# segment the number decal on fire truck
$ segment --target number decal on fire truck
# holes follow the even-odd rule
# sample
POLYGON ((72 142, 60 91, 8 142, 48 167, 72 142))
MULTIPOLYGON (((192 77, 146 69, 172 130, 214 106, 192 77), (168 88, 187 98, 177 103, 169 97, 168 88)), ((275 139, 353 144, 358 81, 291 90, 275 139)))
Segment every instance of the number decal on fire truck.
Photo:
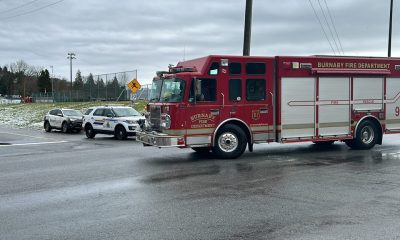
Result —
POLYGON ((259 120, 260 118, 260 111, 258 110, 252 110, 252 119, 255 120, 259 120))

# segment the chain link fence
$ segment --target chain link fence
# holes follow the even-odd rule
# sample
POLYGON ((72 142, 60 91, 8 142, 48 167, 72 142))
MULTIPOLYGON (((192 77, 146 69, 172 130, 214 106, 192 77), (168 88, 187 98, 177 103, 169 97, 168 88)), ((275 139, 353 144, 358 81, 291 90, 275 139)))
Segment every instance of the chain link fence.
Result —
POLYGON ((134 101, 137 100, 149 100, 149 97, 151 88, 151 84, 145 84, 147 85, 142 85, 141 87, 135 94, 131 93, 131 95, 130 100, 134 101))
POLYGON ((75 80, 72 90, 60 91, 59 92, 35 93, 32 96, 34 102, 69 102, 74 101, 78 102, 85 101, 123 101, 141 99, 147 99, 149 86, 145 84, 135 95, 127 88, 127 84, 133 79, 137 79, 137 69, 132 71, 129 71, 96 75, 91 75, 82 77, 83 83, 79 84, 75 80))

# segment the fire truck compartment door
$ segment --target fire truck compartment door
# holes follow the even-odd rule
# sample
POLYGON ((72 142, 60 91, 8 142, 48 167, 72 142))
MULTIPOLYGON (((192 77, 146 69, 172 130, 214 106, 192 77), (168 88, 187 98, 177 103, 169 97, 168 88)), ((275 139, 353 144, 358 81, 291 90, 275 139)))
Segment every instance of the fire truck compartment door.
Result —
POLYGON ((357 111, 375 111, 383 109, 383 78, 381 77, 374 78, 370 77, 362 77, 364 78, 358 77, 360 78, 353 78, 353 109, 357 111))
POLYGON ((315 78, 303 77, 305 78, 291 77, 282 78, 281 83, 281 138, 306 138, 315 136, 315 78))
POLYGON ((394 131, 399 131, 400 129, 400 101, 399 103, 400 95, 400 78, 387 78, 386 81, 386 103, 387 101, 386 108, 386 129, 394 131))
POLYGON ((350 134, 350 79, 347 77, 320 77, 319 80, 318 117, 319 136, 327 136, 346 135, 350 134))

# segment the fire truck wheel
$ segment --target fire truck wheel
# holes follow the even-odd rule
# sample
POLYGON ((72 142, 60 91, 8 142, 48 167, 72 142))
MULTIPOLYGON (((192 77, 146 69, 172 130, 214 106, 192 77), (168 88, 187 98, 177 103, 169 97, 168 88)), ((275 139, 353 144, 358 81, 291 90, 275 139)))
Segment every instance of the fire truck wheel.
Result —
POLYGON ((192 149, 196 152, 202 154, 206 154, 210 152, 211 148, 209 147, 193 147, 192 149))
POLYGON ((123 140, 127 139, 127 133, 124 127, 122 126, 117 126, 115 129, 115 137, 119 140, 123 140))
POLYGON ((217 134, 215 145, 212 150, 214 154, 218 157, 223 158, 236 158, 240 156, 246 150, 247 139, 246 135, 242 129, 236 125, 228 124, 220 128, 217 134))
POLYGON ((87 138, 94 138, 96 134, 93 128, 90 124, 89 124, 85 126, 85 131, 87 138))
POLYGON ((347 146, 351 148, 355 148, 355 140, 353 139, 351 140, 346 140, 344 141, 347 146))
POLYGON ((358 127, 356 131, 356 138, 352 140, 352 143, 350 143, 351 147, 355 149, 362 149, 360 150, 368 149, 372 148, 376 144, 378 136, 378 131, 375 125, 375 124, 368 120, 364 120, 366 121, 361 122, 358 127))

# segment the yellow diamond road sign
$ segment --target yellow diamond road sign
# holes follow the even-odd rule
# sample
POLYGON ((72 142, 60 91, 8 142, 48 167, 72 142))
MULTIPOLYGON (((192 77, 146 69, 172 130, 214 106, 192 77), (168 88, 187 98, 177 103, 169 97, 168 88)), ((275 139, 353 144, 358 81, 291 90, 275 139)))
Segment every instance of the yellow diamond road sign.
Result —
POLYGON ((128 83, 128 88, 134 93, 136 93, 138 89, 142 88, 141 87, 140 83, 135 79, 134 79, 128 83))

